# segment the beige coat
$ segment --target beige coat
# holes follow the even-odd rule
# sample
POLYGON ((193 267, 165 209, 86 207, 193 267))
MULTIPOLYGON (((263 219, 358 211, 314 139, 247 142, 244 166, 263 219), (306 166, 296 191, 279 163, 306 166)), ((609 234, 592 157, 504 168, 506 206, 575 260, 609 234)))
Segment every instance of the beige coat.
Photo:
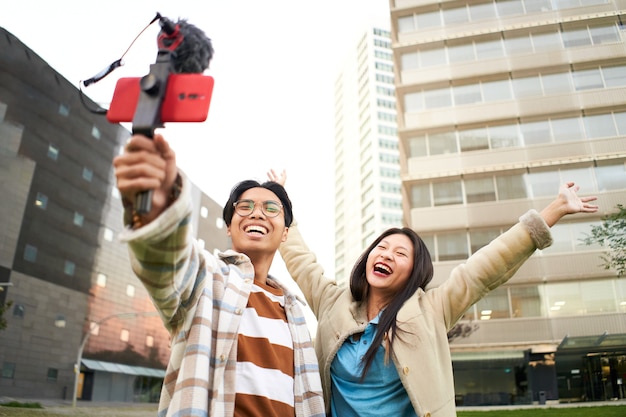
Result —
MULTIPOLYGON (((520 218, 520 222, 473 255, 464 263, 454 268, 449 278, 438 287, 424 291, 420 289, 406 302, 397 315, 399 327, 404 330, 402 340, 395 338, 392 358, 403 384, 418 415, 428 417, 456 417, 455 398, 452 365, 447 333, 462 316, 467 309, 490 291, 509 280, 517 270, 536 250, 549 246, 552 242, 549 228, 537 212, 532 209, 520 218)), ((299 285, 318 320, 317 336, 314 344, 319 362, 327 412, 330 408, 330 366, 338 350, 347 337, 364 330, 368 322, 364 304, 353 301, 349 288, 339 288, 334 281, 325 277, 322 267, 316 261, 316 257, 305 244, 295 222, 290 228, 287 241, 280 247, 280 252, 290 273, 299 285)))

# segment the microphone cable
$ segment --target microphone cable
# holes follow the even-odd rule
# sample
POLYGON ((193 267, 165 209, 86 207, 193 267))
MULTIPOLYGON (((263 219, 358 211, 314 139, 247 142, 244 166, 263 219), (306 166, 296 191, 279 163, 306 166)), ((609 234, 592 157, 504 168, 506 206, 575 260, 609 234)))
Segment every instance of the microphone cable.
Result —
POLYGON ((93 114, 104 115, 107 113, 108 109, 98 108, 96 109, 90 108, 84 99, 84 94, 81 85, 87 87, 98 82, 107 76, 116 69, 124 65, 123 59, 142 34, 155 22, 161 18, 161 16, 158 12, 155 17, 138 33, 124 52, 121 57, 113 62, 101 71, 92 77, 84 81, 82 80, 79 81, 79 95, 81 102, 85 108, 93 114))

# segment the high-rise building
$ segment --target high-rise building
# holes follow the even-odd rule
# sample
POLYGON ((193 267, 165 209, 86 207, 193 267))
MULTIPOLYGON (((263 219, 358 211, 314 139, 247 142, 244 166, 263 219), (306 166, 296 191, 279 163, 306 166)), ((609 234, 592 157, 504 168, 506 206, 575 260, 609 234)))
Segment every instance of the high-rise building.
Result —
MULTIPOLYGON (((7 327, 0 331, 0 394, 8 397, 72 399, 75 379, 75 365, 82 349, 77 395, 81 399, 111 401, 152 401, 157 400, 169 353, 169 337, 145 290, 130 268, 128 248, 116 239, 123 229, 121 200, 115 185, 112 162, 131 133, 88 110, 100 108, 86 97, 81 98, 78 90, 12 34, 0 27, 0 185, 2 226, 0 230, 0 303, 11 304, 3 314, 7 327)), ((221 216, 222 207, 193 185, 194 230, 208 248, 227 249, 230 245, 221 216)))
POLYGON ((571 0, 444 1, 390 0, 392 49, 394 56, 402 187, 405 221, 425 239, 435 262, 435 287, 447 278, 450 270, 511 225, 529 208, 542 209, 556 194, 560 183, 576 181, 584 195, 599 195, 600 212, 596 216, 570 215, 553 228, 554 245, 533 255, 504 287, 499 288, 468 310, 462 321, 468 333, 451 341, 457 403, 461 405, 623 399, 626 373, 626 281, 617 277, 616 271, 601 267, 603 248, 583 245, 580 240, 607 214, 626 202, 626 51, 625 33, 626 1, 571 0))
POLYGON ((340 285, 346 285, 352 267, 362 252, 377 235, 389 227, 398 227, 403 225, 400 186, 400 175, 398 145, 396 126, 396 107, 393 62, 389 30, 370 26, 347 56, 335 85, 335 265, 335 276, 340 285))

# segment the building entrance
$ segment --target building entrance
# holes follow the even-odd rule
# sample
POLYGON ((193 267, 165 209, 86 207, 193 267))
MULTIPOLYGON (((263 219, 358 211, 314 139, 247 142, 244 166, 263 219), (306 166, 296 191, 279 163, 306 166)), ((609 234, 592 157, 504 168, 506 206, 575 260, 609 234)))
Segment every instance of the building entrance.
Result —
POLYGON ((626 334, 613 335, 603 334, 604 335, 591 337, 565 338, 557 350, 556 359, 557 378, 559 387, 559 397, 561 402, 618 400, 626 398, 626 389, 624 385, 626 381, 626 334))

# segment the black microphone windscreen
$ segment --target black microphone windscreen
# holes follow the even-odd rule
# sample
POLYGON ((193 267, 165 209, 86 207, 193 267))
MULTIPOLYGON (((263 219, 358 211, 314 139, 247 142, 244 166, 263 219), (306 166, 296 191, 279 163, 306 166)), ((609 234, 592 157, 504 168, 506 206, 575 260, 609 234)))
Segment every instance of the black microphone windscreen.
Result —
POLYGON ((173 59, 174 71, 178 73, 201 73, 209 67, 209 63, 214 52, 211 41, 202 30, 190 24, 185 19, 180 19, 177 23, 180 33, 183 37, 181 44, 175 49, 173 59))

